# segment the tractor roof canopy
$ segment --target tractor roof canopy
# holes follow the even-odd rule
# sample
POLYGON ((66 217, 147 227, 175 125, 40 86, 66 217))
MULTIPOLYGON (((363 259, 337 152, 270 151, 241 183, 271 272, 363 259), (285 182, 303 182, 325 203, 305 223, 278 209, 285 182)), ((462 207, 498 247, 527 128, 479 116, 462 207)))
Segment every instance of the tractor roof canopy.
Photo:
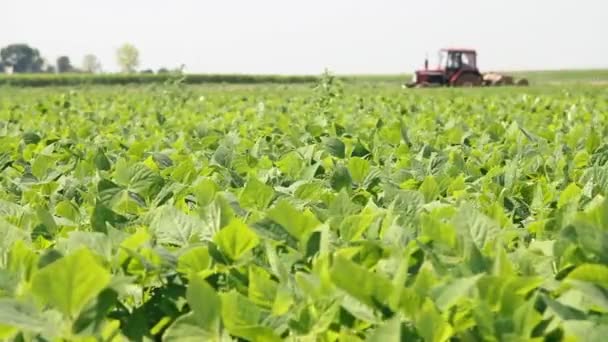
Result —
POLYGON ((476 54, 476 50, 472 49, 462 48, 444 48, 440 50, 442 51, 449 52, 456 52, 471 53, 476 54))

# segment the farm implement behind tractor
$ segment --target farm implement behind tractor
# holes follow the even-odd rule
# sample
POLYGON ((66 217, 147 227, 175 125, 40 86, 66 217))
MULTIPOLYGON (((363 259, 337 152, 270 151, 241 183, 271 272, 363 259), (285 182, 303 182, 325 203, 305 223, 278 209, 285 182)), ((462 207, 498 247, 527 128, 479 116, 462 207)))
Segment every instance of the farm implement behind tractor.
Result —
POLYGON ((428 59, 425 59, 425 65, 424 69, 415 71, 412 81, 406 84, 407 87, 438 87, 442 86, 459 87, 499 86, 506 85, 516 85, 525 86, 529 84, 526 79, 515 80, 512 76, 504 75, 497 73, 488 73, 482 74, 477 67, 477 54, 475 50, 467 49, 441 49, 439 52, 439 59, 437 69, 429 69, 428 59))

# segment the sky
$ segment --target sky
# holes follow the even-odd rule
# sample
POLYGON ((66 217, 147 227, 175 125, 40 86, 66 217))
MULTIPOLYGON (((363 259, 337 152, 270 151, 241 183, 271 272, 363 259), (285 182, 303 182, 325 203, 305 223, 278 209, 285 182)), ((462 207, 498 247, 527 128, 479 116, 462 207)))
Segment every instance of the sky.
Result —
POLYGON ((131 43, 140 50, 141 69, 175 68, 184 63, 186 72, 211 73, 318 74, 326 69, 339 74, 373 74, 406 73, 421 67, 427 53, 432 64, 439 48, 452 46, 478 49, 478 66, 484 71, 586 68, 608 68, 608 0, 368 0, 309 0, 305 1, 275 0, 144 0, 0 0, 0 46, 16 43, 26 43, 38 49, 52 63, 61 55, 68 55, 74 65, 79 66, 85 54, 94 53, 101 61, 104 71, 117 72, 116 49, 124 43, 131 43))

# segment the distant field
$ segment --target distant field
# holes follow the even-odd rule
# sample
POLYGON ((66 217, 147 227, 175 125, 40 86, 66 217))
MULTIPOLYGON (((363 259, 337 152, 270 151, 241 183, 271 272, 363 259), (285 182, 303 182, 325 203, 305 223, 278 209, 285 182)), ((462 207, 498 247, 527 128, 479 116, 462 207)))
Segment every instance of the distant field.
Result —
MULTIPOLYGON (((589 69, 587 70, 554 70, 532 71, 498 71, 501 73, 515 76, 516 78, 520 78, 524 77, 534 84, 548 84, 571 83, 608 83, 608 69, 589 69)), ((391 75, 343 75, 343 79, 350 81, 369 82, 402 82, 410 80, 412 74, 395 74, 391 75)))
MULTIPOLYGON (((8 85, 26 87, 62 86, 85 85, 159 84, 178 80, 183 77, 178 75, 138 74, 132 75, 112 74, 98 75, 76 74, 22 74, 18 75, 0 75, 0 85, 8 85)), ((235 74, 190 74, 184 76, 183 81, 188 84, 260 84, 264 83, 285 84, 313 83, 319 81, 319 76, 315 75, 257 75, 235 74)), ((515 76, 528 78, 531 83, 536 85, 551 84, 578 83, 608 84, 608 68, 598 70, 572 70, 504 72, 515 76)), ((338 75, 340 79, 346 83, 389 83, 400 84, 411 80, 411 74, 389 74, 387 75, 338 75)))
POLYGON ((526 77, 533 83, 608 83, 608 69, 602 69, 594 70, 590 69, 588 70, 567 70, 545 71, 530 71, 526 72, 524 71, 511 73, 518 77, 526 77))

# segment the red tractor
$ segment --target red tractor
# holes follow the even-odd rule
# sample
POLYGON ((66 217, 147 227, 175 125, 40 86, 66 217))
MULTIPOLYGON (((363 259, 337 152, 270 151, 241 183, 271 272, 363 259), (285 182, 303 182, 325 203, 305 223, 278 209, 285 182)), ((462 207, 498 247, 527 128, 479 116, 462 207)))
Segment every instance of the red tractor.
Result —
MULTIPOLYGON (((477 67, 477 54, 475 50, 469 49, 464 49, 446 48, 439 51, 438 67, 434 69, 429 69, 428 63, 428 59, 425 60, 425 68, 422 70, 417 70, 413 76, 413 81, 405 85, 408 87, 421 87, 444 86, 458 87, 469 86, 480 86, 487 85, 491 86, 502 85, 510 85, 514 84, 513 77, 502 75, 495 73, 481 74, 477 67)), ((527 85, 527 80, 521 80, 516 83, 519 85, 527 85)))

